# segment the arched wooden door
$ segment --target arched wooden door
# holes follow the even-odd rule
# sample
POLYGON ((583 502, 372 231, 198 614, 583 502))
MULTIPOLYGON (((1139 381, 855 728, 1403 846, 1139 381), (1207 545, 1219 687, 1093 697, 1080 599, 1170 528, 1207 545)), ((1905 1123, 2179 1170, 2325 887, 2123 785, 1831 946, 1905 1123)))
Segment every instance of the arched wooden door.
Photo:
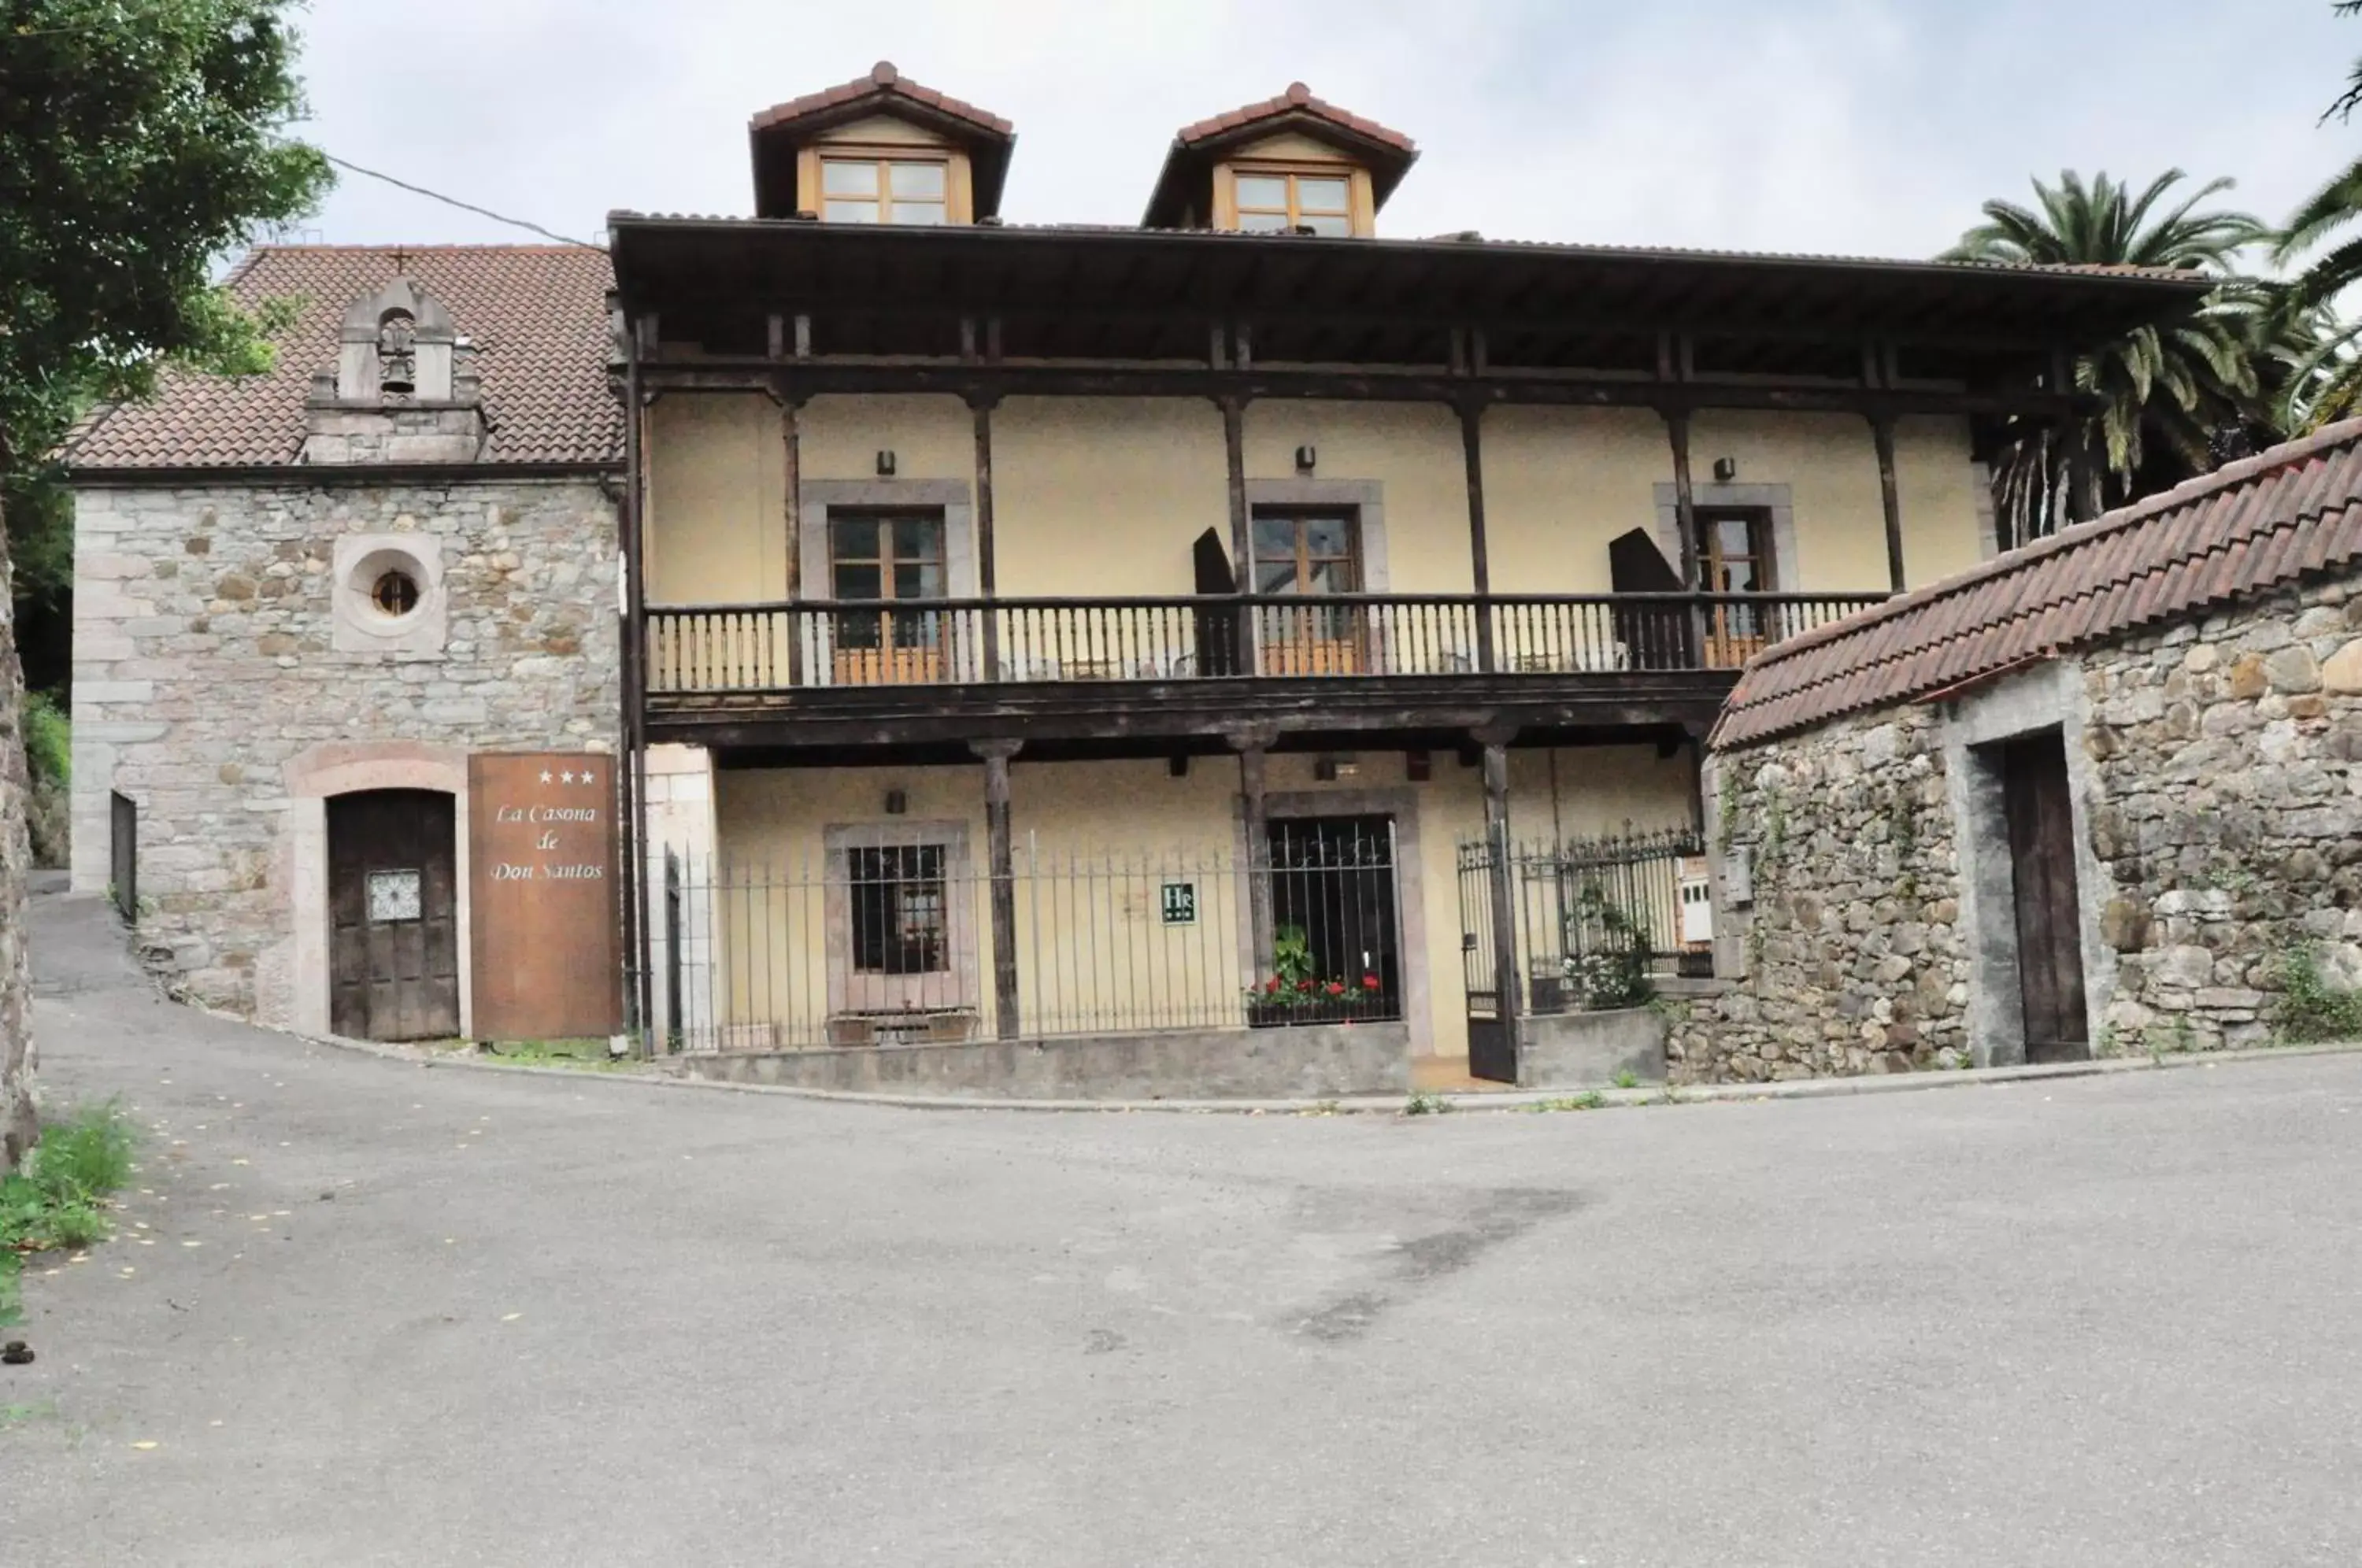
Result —
POLYGON ((331 1026, 341 1036, 392 1041, 452 1038, 459 1032, 457 922, 456 820, 452 795, 426 790, 381 790, 336 796, 326 801, 329 873, 331 1026))

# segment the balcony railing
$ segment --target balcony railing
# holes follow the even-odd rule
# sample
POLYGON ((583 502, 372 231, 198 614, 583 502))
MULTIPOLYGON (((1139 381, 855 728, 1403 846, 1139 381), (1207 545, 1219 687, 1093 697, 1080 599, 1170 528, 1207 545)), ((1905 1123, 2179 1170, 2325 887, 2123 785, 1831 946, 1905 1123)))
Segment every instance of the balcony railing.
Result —
POLYGON ((1629 594, 1567 595, 1368 594, 1293 598, 1228 596, 826 602, 649 608, 646 682, 651 694, 731 693, 850 686, 1160 681, 1261 678, 1445 677, 1481 674, 1595 674, 1735 670, 1761 647, 1878 603, 1885 594, 1629 594))

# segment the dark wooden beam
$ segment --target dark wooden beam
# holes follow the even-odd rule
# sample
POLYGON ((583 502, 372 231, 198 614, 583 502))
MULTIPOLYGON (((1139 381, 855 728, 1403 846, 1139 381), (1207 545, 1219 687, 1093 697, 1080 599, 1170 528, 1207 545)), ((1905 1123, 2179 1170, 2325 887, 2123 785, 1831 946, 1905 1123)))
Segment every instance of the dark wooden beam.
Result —
POLYGON ((1239 755, 1242 821, 1246 841, 1253 978, 1260 983, 1272 974, 1274 931, 1269 856, 1267 795, 1265 782, 1266 734, 1244 731, 1230 737, 1239 755))
POLYGON ((1016 1041, 1022 1032, 1018 979, 1017 925, 1014 892, 1010 762, 1022 744, 1013 740, 972 742, 972 749, 983 760, 986 771, 986 806, 997 1039, 1016 1041))
POLYGON ((631 1009, 636 1048, 643 1055, 654 1055, 652 966, 653 951, 643 889, 646 848, 645 763, 647 728, 646 661, 647 628, 645 575, 644 473, 646 403, 643 392, 638 337, 630 335, 625 372, 625 477, 621 540, 624 576, 624 611, 622 628, 622 745, 624 764, 618 793, 623 827, 621 883, 624 950, 635 955, 636 976, 631 1009))
MULTIPOLYGON (((1243 398, 1231 397, 1219 401, 1223 421, 1226 469, 1226 490, 1233 560, 1233 587, 1242 594, 1253 592, 1252 521, 1246 492, 1243 446, 1243 398)), ((1254 668, 1254 614, 1243 613, 1236 616, 1236 668, 1240 669, 1254 668)))
MULTIPOLYGON (((800 569, 801 520, 800 515, 800 403, 792 398, 783 398, 781 411, 782 438, 785 487, 784 502, 785 566, 786 597, 792 602, 801 597, 800 569)), ((800 685, 802 679, 802 638, 790 638, 788 656, 790 681, 800 685)))
MULTIPOLYGON (((1495 365, 1485 376, 1452 375, 1440 367, 1423 366, 1204 368, 1163 361, 1012 361, 965 364, 956 358, 905 359, 836 357, 797 361, 787 369, 796 397, 827 393, 1181 397, 1451 403, 1473 392, 1490 403, 1550 406, 1646 407, 1669 412, 1716 409, 1903 415, 2020 414, 2053 418, 2073 414, 2090 401, 2030 388, 2006 392, 1978 392, 1917 386, 1865 388, 1832 379, 1661 381, 1640 372, 1611 375, 1495 365)), ((668 390, 769 390, 771 366, 760 358, 714 358, 645 369, 647 384, 668 390)))
POLYGON ((1680 535, 1681 568, 1684 588, 1694 591, 1699 588, 1699 558, 1691 448, 1691 414, 1686 411, 1673 411, 1665 415, 1673 464, 1677 523, 1680 535))
POLYGON ((1490 727, 1473 733, 1481 746, 1486 832, 1490 863, 1488 885, 1496 1015, 1512 1061, 1518 1047, 1521 977, 1518 974, 1512 840, 1508 804, 1507 744, 1513 734, 1490 727))
MULTIPOLYGON (((980 598, 990 599, 997 594, 997 582, 991 415, 997 398, 986 393, 971 393, 974 430, 975 498, 978 584, 980 598)), ((982 646, 988 679, 999 680, 1000 673, 998 641, 999 615, 988 613, 982 616, 982 646)))
POLYGON ((651 695, 648 714, 657 739, 719 747, 900 752, 963 747, 976 739, 1025 739, 1037 753, 1051 745, 1083 746, 1101 755, 1166 756, 1176 743, 1224 744, 1243 724, 1262 725, 1271 734, 1270 749, 1384 749, 1386 736, 1454 734, 1497 718, 1533 731, 1572 728, 1606 732, 1710 727, 1736 680, 1736 671, 1602 673, 1349 679, 1321 677, 1149 681, 1082 681, 1018 685, 817 687, 792 692, 694 698, 651 695))
POLYGON ((1473 590, 1477 599, 1475 610, 1479 669, 1487 673, 1497 668, 1492 607, 1481 444, 1481 423, 1485 404, 1475 400, 1462 400, 1459 406, 1462 439, 1473 590))
POLYGON ((1893 417, 1882 415, 1871 419, 1878 461, 1891 589, 1899 593, 1905 588, 1905 572, 1895 447, 1895 425, 1893 417))

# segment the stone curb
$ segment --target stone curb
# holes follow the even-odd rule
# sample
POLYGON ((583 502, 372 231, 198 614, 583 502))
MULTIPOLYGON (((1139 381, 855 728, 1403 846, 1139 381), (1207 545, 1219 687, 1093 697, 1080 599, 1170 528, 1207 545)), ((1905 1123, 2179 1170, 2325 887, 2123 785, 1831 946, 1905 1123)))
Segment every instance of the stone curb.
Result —
MULTIPOLYGON (((1327 1099, 1121 1100, 1026 1099, 881 1094, 710 1080, 662 1070, 603 1072, 483 1059, 480 1054, 448 1055, 339 1036, 283 1032, 307 1043, 417 1066, 679 1089, 781 1097, 822 1102, 920 1110, 1267 1115, 1401 1114, 1413 1094, 1361 1095, 1327 1099)), ((2362 1054, 2362 1041, 2333 1043, 2059 1064, 1744 1084, 1598 1089, 1600 1109, 1822 1099, 2043 1082, 2131 1073, 2362 1054)), ((1428 1095, 1454 1112, 1527 1111, 1590 1095, 1592 1089, 1565 1088, 1428 1095)))

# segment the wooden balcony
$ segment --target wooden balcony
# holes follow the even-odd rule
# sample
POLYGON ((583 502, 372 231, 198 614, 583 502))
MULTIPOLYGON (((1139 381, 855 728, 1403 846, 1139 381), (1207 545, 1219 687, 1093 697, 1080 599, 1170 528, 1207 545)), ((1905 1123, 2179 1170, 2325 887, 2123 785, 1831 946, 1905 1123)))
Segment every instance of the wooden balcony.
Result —
POLYGON ((645 648, 649 738, 773 751, 910 752, 1000 738, 1102 753, 1209 750, 1242 729, 1276 731, 1282 745, 1451 734, 1499 725, 1559 732, 1704 728, 1747 659, 1771 643, 1839 619, 1885 595, 1630 593, 1591 595, 1350 595, 1279 599, 1241 595, 749 603, 648 609, 645 648))

